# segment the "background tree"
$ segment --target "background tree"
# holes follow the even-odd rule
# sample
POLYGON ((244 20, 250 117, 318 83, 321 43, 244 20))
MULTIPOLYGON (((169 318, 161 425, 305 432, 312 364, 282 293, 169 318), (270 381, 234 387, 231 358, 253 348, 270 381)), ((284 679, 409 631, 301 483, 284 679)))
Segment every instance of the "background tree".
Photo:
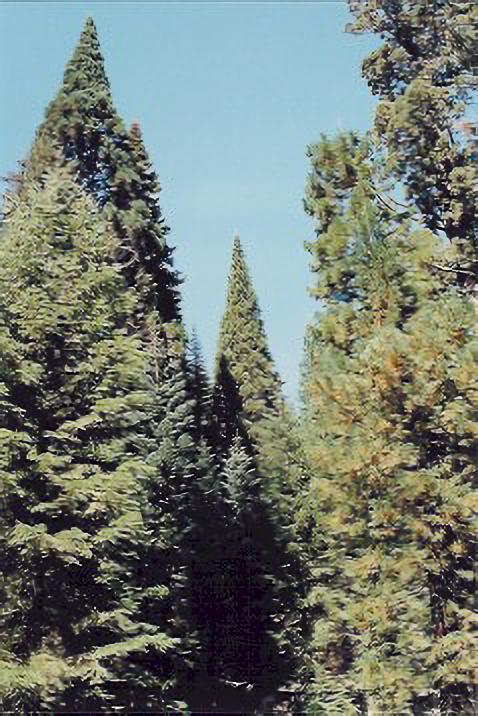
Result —
MULTIPOLYGON (((272 361, 256 296, 249 273, 239 237, 235 237, 227 291, 226 304, 220 327, 219 340, 216 362, 216 402, 230 406, 230 416, 237 416, 238 423, 232 431, 241 431, 244 442, 255 441, 258 424, 268 415, 278 410, 282 401, 281 383, 272 361)), ((224 428, 227 435, 228 431, 227 424, 224 428)), ((229 419, 225 416, 224 423, 229 419)))
MULTIPOLYGON (((284 399, 281 382, 271 357, 256 295, 246 263, 240 240, 237 236, 234 240, 232 260, 228 283, 225 311, 221 322, 216 365, 214 403, 220 457, 223 466, 222 478, 226 495, 232 482, 227 476, 231 460, 235 466, 241 452, 249 455, 256 488, 257 510, 235 528, 253 529, 251 519, 255 515, 258 520, 253 532, 263 563, 262 568, 257 561, 258 574, 269 574, 271 590, 274 630, 279 652, 288 663, 276 683, 295 672, 295 657, 301 639, 299 609, 301 594, 301 550, 298 537, 293 531, 294 507, 303 473, 298 429, 284 399)), ((236 532, 228 525, 226 538, 230 541, 236 532)), ((240 590, 236 598, 247 599, 247 594, 240 590)))
POLYGON ((171 251, 166 242, 167 230, 158 201, 160 189, 159 182, 146 153, 137 122, 129 132, 114 107, 109 84, 94 22, 88 18, 74 53, 65 70, 63 84, 56 96, 47 108, 44 121, 38 129, 24 175, 32 178, 40 176, 45 169, 49 167, 59 144, 66 159, 72 162, 81 184, 94 198, 112 224, 118 237, 118 257, 122 263, 128 284, 141 290, 143 310, 157 310, 164 321, 176 320, 179 315, 178 276, 172 266, 171 251))

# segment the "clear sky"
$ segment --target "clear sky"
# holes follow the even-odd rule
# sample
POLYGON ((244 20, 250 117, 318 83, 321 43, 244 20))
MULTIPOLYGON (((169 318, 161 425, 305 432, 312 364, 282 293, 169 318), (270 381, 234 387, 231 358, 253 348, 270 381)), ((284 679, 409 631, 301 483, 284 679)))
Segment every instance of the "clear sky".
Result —
POLYGON ((176 265, 184 276, 183 311, 187 326, 197 328, 208 364, 212 366, 223 303, 234 231, 241 235, 263 314, 272 352, 291 399, 297 395, 304 329, 317 307, 306 291, 311 279, 303 243, 312 236, 312 225, 301 204, 307 170, 306 147, 324 132, 368 128, 374 103, 360 74, 360 60, 371 50, 373 39, 344 33, 343 29, 349 18, 346 2, 193 2, 4 2, 0 3, 0 175, 6 175, 27 152, 45 107, 61 84, 62 74, 87 16, 92 15, 97 26, 116 105, 127 122, 137 119, 141 125, 145 142, 162 184, 162 209, 171 228, 170 241, 176 248, 176 265))

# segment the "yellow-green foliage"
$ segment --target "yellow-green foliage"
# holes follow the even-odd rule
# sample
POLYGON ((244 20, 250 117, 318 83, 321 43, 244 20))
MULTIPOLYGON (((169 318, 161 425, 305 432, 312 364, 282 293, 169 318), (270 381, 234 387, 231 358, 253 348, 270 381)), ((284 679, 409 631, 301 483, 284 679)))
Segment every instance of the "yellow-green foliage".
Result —
MULTIPOLYGON (((476 314, 470 301, 450 285, 449 272, 440 269, 453 265, 454 253, 429 231, 414 229, 379 210, 367 179, 359 181, 334 207, 346 229, 347 244, 333 258, 347 270, 336 269, 342 283, 330 282, 328 264, 318 279, 325 305, 313 330, 304 389, 306 400, 306 445, 311 474, 310 486, 303 503, 303 519, 311 525, 315 553, 313 573, 315 584, 309 595, 309 605, 315 615, 310 666, 314 676, 311 703, 332 713, 353 713, 364 709, 412 714, 413 708, 437 706, 465 713, 471 706, 478 645, 471 615, 473 596, 473 553, 476 536, 478 404, 476 314)), ((327 225, 318 217, 318 239, 313 254, 323 256, 336 224, 327 225)))

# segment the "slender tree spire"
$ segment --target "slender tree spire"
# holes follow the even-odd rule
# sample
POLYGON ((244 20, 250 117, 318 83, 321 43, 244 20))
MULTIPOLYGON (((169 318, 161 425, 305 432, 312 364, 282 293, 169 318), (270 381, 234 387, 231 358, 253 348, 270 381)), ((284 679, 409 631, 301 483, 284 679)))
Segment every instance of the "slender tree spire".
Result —
MULTIPOLYGON (((101 84, 104 89, 109 89, 109 82, 105 72, 104 63, 96 27, 93 18, 88 17, 72 57, 65 68, 64 79, 64 89, 70 91, 96 85, 101 84), (77 72, 81 66, 81 73, 77 72)), ((108 92, 110 101, 112 97, 108 92)))
MULTIPOLYGON (((216 365, 216 396, 218 404, 222 403, 224 413, 227 421, 227 405, 236 413, 240 423, 254 438, 255 427, 260 420, 272 412, 277 411, 282 403, 281 384, 271 356, 257 298, 248 269, 239 236, 234 237, 232 260, 228 283, 225 311, 221 322, 216 365)), ((241 433, 240 427, 234 432, 241 433)))

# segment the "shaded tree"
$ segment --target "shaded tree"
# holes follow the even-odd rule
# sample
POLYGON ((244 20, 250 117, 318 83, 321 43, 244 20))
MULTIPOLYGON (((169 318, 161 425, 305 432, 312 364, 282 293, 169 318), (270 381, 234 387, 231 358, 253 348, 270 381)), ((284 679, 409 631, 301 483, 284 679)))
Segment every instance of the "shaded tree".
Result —
POLYGON ((56 164, 37 181, 31 180, 23 186, 21 198, 11 207, 1 246, 0 298, 2 403, 1 410, 1 500, 0 533, 3 565, 2 586, 6 602, 1 621, 2 644, 0 697, 3 708, 97 710, 104 707, 152 710, 169 705, 185 647, 175 638, 174 577, 166 558, 173 533, 166 523, 171 503, 153 502, 150 494, 161 482, 154 451, 161 442, 156 426, 158 412, 147 352, 132 320, 139 297, 134 288, 127 289, 115 255, 116 237, 100 217, 91 198, 87 197, 57 156, 56 164))

